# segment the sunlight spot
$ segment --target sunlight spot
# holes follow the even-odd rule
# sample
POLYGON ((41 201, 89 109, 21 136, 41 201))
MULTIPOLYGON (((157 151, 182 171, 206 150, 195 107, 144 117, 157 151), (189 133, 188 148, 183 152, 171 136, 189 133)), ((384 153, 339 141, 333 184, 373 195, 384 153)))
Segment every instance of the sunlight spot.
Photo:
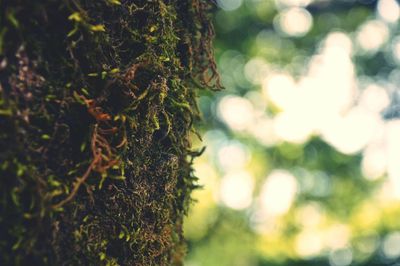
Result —
POLYGON ((298 187, 297 181, 295 177, 289 172, 285 170, 274 170, 267 178, 261 190, 260 197, 262 208, 266 210, 266 212, 272 215, 281 215, 287 212, 290 208, 296 196, 298 187))
POLYGON ((353 259, 353 254, 351 249, 349 248, 344 248, 340 249, 332 250, 329 256, 329 261, 331 266, 346 266, 350 265, 353 259))
POLYGON ((387 91, 382 87, 376 84, 369 84, 362 92, 360 98, 360 105, 367 109, 367 110, 378 113, 382 111, 389 106, 390 102, 390 100, 387 91))
POLYGON ((379 16, 386 21, 392 23, 396 22, 399 18, 400 14, 400 10, 399 5, 396 1, 397 0, 379 0, 378 4, 377 5, 377 11, 379 16))
POLYGON ((294 79, 290 75, 282 73, 275 73, 270 75, 264 80, 263 84, 263 88, 262 88, 264 96, 268 99, 279 108, 284 110, 292 107, 298 99, 295 95, 296 93, 296 85, 294 79))
POLYGON ((303 231, 297 235, 295 242, 295 249, 298 254, 302 257, 305 258, 309 258, 314 257, 321 253, 321 252, 323 248, 323 242, 319 233, 313 230, 305 230, 303 231))
POLYGON ((311 14, 304 8, 293 7, 284 10, 279 14, 275 21, 275 24, 278 30, 287 35, 297 37, 301 37, 308 33, 311 28, 313 23, 313 19, 311 14))
POLYGON ((265 60, 261 58, 253 58, 247 62, 244 68, 244 72, 246 79, 250 82, 254 84, 261 84, 267 75, 269 71, 269 67, 265 60))
POLYGON ((391 182, 393 186, 392 188, 394 192, 394 198, 400 199, 400 153, 400 120, 394 120, 387 123, 386 144, 388 160, 388 175, 391 182))
POLYGON ((392 53, 395 58, 396 61, 400 63, 400 36, 396 37, 392 42, 392 53))
POLYGON ((400 232, 395 232, 388 235, 387 235, 383 241, 383 245, 382 246, 384 255, 388 258, 390 259, 394 259, 400 257, 400 232))
POLYGON ((244 130, 250 126, 253 122, 254 118, 254 108, 249 100, 238 96, 229 95, 224 97, 220 101, 218 105, 218 115, 228 126, 234 130, 244 130))
POLYGON ((281 140, 294 143, 298 143, 300 144, 305 142, 309 139, 313 132, 313 121, 306 116, 300 109, 299 112, 284 112, 277 115, 274 120, 274 132, 281 140))
POLYGON ((276 144, 279 140, 274 131, 273 126, 273 121, 269 118, 264 116, 264 117, 259 118, 253 125, 250 129, 250 133, 251 132, 258 142, 266 146, 272 146, 276 144))
POLYGON ((230 141, 225 145, 220 148, 218 152, 218 159, 219 163, 224 170, 225 171, 236 170, 244 167, 249 160, 250 156, 249 152, 243 144, 237 141, 230 141))
POLYGON ((308 95, 303 98, 309 102, 302 105, 307 107, 310 103, 315 108, 313 113, 320 113, 321 111, 329 113, 333 113, 342 112, 346 110, 353 104, 355 92, 355 76, 354 65, 349 56, 344 50, 335 46, 329 46, 322 50, 321 54, 313 56, 309 64, 308 75, 301 80, 300 85, 308 95))
POLYGON ((344 116, 338 116, 330 121, 330 124, 323 129, 323 139, 339 151, 346 154, 354 154, 362 150, 371 140, 376 134, 378 129, 382 127, 383 123, 378 115, 369 114, 360 108, 356 107, 344 116))
POLYGON ((252 202, 252 196, 254 184, 253 178, 247 171, 242 171, 237 173, 230 173, 224 176, 221 181, 220 190, 220 198, 223 203, 228 207, 233 209, 240 210, 244 209, 250 206, 252 202))
POLYGON ((351 54, 352 50, 352 42, 350 38, 346 33, 340 32, 330 32, 324 41, 324 46, 325 48, 329 48, 336 47, 341 49, 347 54, 351 54))
POLYGON ((363 175, 366 179, 371 180, 375 180, 384 175, 386 171, 387 163, 387 158, 386 153, 382 146, 383 145, 369 145, 363 152, 363 157, 361 167, 363 175))
POLYGON ((350 240, 351 236, 351 232, 349 226, 344 224, 336 224, 332 226, 324 233, 325 243, 326 246, 332 249, 338 249, 345 248, 348 244, 350 240))
POLYGON ((357 33, 356 39, 359 45, 364 51, 369 52, 375 52, 386 42, 389 37, 389 30, 386 24, 381 21, 377 20, 370 20, 362 25, 357 33))
POLYGON ((194 191, 193 197, 197 199, 201 199, 202 201, 204 200, 205 201, 198 204, 201 206, 205 206, 202 204, 209 204, 208 201, 208 194, 211 194, 212 196, 213 201, 217 201, 217 196, 218 192, 217 187, 218 174, 214 168, 209 164, 205 162, 198 162, 198 161, 194 163, 194 169, 195 173, 199 178, 199 183, 205 187, 205 189, 199 190, 194 191))
POLYGON ((303 227, 310 228, 314 228, 318 226, 322 221, 323 215, 320 204, 316 202, 310 202, 298 209, 296 213, 296 222, 302 226, 303 227))
POLYGON ((276 3, 279 7, 279 5, 292 6, 299 6, 303 7, 308 5, 314 1, 315 0, 275 0, 276 3))

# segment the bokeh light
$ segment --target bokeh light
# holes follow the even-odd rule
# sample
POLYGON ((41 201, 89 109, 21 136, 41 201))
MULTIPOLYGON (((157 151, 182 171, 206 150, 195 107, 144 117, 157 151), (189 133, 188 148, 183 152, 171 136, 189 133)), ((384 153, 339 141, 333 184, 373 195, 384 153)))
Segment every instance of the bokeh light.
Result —
POLYGON ((304 36, 311 28, 313 23, 311 14, 305 9, 296 7, 292 7, 284 10, 280 13, 276 19, 276 24, 277 30, 281 32, 290 36, 294 36, 299 37, 304 36))
POLYGON ((386 21, 392 23, 394 23, 399 19, 400 15, 400 8, 398 2, 395 0, 379 0, 377 6, 377 11, 380 17, 386 21))
POLYGON ((400 8, 397 0, 218 0, 215 18, 217 38, 215 44, 217 64, 225 90, 214 94, 205 91, 200 95, 199 104, 204 121, 197 125, 204 141, 193 138, 195 148, 207 147, 202 157, 196 159, 193 168, 202 188, 195 191, 193 197, 196 201, 185 223, 185 233, 189 243, 187 265, 196 266, 316 266, 347 266, 351 265, 370 266, 400 266, 400 144, 400 30, 399 26, 400 8))

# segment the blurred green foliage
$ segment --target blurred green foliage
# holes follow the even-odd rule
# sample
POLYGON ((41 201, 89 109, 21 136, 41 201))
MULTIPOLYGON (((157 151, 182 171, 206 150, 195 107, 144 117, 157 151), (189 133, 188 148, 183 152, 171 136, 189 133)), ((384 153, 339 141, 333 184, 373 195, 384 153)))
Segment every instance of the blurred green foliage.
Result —
MULTIPOLYGON (((189 248, 186 266, 239 265, 325 265, 336 266, 359 265, 400 265, 400 209, 398 188, 400 157, 397 144, 389 139, 398 133, 398 95, 400 52, 398 23, 400 12, 399 6, 395 0, 218 0, 219 7, 215 14, 217 33, 215 47, 219 70, 226 90, 215 95, 205 92, 200 95, 199 104, 204 120, 199 127, 205 137, 203 142, 195 141, 198 146, 207 145, 205 156, 196 161, 195 170, 204 189, 196 191, 194 196, 198 201, 193 207, 185 225, 189 248), (339 132, 335 135, 335 124, 329 128, 334 137, 322 129, 312 130, 300 138, 297 133, 311 118, 303 115, 280 135, 271 132, 277 131, 279 117, 291 110, 291 104, 283 107, 270 90, 268 80, 283 73, 285 82, 292 80, 296 87, 303 90, 307 81, 322 73, 321 89, 348 73, 350 100, 336 114, 345 120, 360 111, 363 117, 374 117, 379 123, 375 127, 385 133, 376 133, 357 146, 358 140, 363 138, 364 130, 353 132, 358 126, 359 120, 349 120, 347 127, 336 126, 339 132), (324 56, 338 47, 343 50, 335 57, 324 56), (325 73, 326 62, 339 60, 325 73), (349 57, 350 67, 342 71, 349 57), (345 49, 349 55, 340 57, 345 49)), ((294 103, 304 101, 304 110, 314 99, 303 100, 300 92, 298 96, 287 94, 282 100, 292 97, 294 103)), ((333 96, 340 94, 341 85, 339 81, 337 88, 332 84, 333 96)), ((325 122, 330 124, 334 122, 327 116, 325 122)))

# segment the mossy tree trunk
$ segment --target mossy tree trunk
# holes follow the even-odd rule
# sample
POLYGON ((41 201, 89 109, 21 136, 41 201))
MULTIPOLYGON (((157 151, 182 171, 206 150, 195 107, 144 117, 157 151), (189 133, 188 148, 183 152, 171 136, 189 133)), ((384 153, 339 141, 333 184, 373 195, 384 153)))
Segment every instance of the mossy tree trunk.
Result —
POLYGON ((191 166, 191 159, 198 154, 191 151, 189 139, 193 120, 198 117, 195 99, 195 88, 219 87, 210 43, 213 33, 209 20, 210 1, 195 0, 0 0, 0 265, 180 265, 186 250, 182 234, 182 219, 187 210, 191 191, 196 185, 191 166))

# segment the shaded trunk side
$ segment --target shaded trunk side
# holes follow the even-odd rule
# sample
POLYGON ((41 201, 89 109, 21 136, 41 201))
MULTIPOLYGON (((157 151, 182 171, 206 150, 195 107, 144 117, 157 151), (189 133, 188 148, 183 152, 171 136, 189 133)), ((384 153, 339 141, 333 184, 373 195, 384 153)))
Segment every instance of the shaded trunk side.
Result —
POLYGON ((0 0, 0 265, 180 265, 186 251, 182 233, 182 220, 190 202, 190 193, 197 185, 191 167, 191 159, 198 154, 190 150, 189 134, 194 120, 198 118, 195 87, 219 88, 211 46, 213 31, 208 18, 210 5, 200 0, 105 0, 101 1, 77 0, 55 1, 0 0))

